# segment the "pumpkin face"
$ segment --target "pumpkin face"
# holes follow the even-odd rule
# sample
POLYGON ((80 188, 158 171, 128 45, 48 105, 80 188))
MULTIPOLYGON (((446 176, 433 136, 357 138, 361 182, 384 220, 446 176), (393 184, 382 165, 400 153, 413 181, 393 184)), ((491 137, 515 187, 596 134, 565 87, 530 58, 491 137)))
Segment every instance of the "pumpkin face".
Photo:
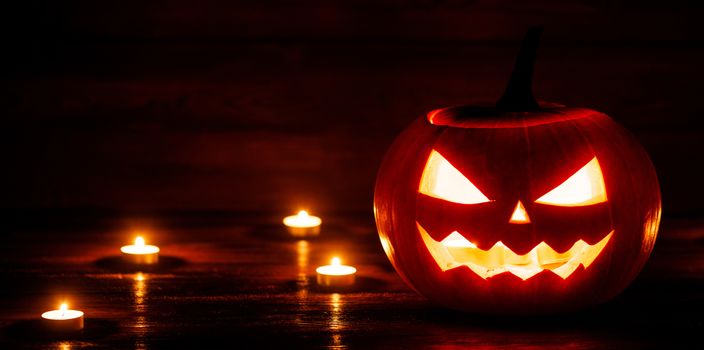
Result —
MULTIPOLYGON (((510 273, 525 280, 547 269, 566 280, 581 265, 586 269, 601 253, 613 235, 603 177, 598 160, 594 157, 558 186, 536 199, 533 194, 544 187, 539 178, 527 177, 515 179, 508 194, 496 184, 490 187, 496 190, 495 200, 490 200, 434 148, 422 173, 416 212, 416 224, 424 243, 442 271, 465 266, 484 280, 502 273, 510 273), (530 215, 522 201, 529 203, 530 215)), ((534 167, 524 162, 504 163, 504 168, 487 170, 497 172, 496 176, 484 176, 481 183, 501 182, 534 167)), ((462 158, 460 164, 486 164, 492 160, 462 158)), ((533 169, 546 171, 553 169, 533 169)))
POLYGON ((591 110, 553 107, 538 113, 512 113, 501 120, 478 116, 474 121, 456 120, 457 108, 436 111, 418 120, 398 138, 387 155, 378 176, 375 197, 375 213, 382 244, 391 262, 409 285, 432 300, 451 308, 488 312, 548 312, 573 309, 605 301, 621 291, 639 272, 653 247, 660 215, 660 198, 656 175, 647 155, 632 137, 606 115, 591 110))
POLYGON ((418 119, 398 137, 385 157, 378 175, 374 201, 375 217, 383 248, 399 274, 412 288, 436 303, 454 309, 491 313, 545 313, 572 310, 606 301, 622 291, 641 270, 653 247, 659 223, 661 207, 657 177, 648 156, 634 138, 605 114, 587 109, 535 104, 536 108, 529 111, 464 106, 436 110, 418 119))

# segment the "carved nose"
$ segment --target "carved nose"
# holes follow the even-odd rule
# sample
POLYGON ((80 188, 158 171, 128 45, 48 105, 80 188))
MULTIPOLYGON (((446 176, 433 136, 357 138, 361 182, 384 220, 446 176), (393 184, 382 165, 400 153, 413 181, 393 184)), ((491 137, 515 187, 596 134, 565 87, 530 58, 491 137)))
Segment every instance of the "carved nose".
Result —
POLYGON ((509 223, 518 224, 526 224, 530 223, 530 220, 528 214, 520 200, 519 200, 509 220, 509 223))

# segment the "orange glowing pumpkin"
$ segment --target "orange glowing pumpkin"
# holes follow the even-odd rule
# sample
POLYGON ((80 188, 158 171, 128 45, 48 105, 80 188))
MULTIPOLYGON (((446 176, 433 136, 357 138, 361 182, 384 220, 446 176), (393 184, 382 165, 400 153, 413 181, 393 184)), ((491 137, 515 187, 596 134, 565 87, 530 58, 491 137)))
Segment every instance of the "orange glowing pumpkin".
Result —
POLYGON ((531 91, 532 67, 540 31, 534 28, 527 36, 505 94, 495 107, 460 106, 435 110, 418 119, 398 137, 387 154, 378 175, 374 201, 375 216, 383 248, 397 271, 411 287, 434 302, 449 308, 488 313, 544 313, 571 310, 603 302, 621 292, 639 273, 654 245, 661 212, 659 185, 650 159, 635 139, 606 115, 592 110, 534 102, 531 91))

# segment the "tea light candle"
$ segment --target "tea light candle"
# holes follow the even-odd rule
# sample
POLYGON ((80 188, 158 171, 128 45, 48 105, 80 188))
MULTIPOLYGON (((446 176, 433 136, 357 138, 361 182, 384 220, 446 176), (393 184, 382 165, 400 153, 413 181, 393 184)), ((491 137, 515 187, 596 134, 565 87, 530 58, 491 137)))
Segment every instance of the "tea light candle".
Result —
POLYGON ((283 223, 287 228, 290 234, 297 237, 315 236, 320 233, 320 228, 322 221, 320 217, 309 215, 307 211, 303 210, 300 210, 297 215, 288 216, 283 219, 283 223))
POLYGON ((128 245, 121 247, 122 257, 128 262, 135 264, 154 264, 158 263, 159 247, 152 245, 145 245, 144 239, 139 235, 135 240, 134 245, 128 245))
POLYGON ((67 303, 62 303, 59 309, 45 312, 41 315, 43 322, 48 330, 55 332, 68 332, 79 331, 84 328, 84 314, 82 311, 74 310, 69 310, 67 303))
POLYGON ((339 258, 335 257, 332 260, 330 265, 321 266, 316 269, 318 285, 325 287, 348 287, 354 284, 355 280, 355 274, 357 270, 355 267, 351 266, 342 265, 339 258))

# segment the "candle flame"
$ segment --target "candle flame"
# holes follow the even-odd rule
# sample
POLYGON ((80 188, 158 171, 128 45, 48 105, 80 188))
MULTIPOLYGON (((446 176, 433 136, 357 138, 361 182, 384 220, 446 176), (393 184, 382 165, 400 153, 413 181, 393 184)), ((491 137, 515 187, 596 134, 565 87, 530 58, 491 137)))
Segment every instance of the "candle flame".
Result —
POLYGON ((135 245, 139 246, 143 246, 145 245, 145 241, 141 236, 137 236, 134 241, 135 245))
POLYGON ((335 266, 340 266, 341 264, 341 262, 339 258, 338 257, 334 257, 331 262, 332 265, 335 266))
POLYGON ((68 310, 68 306, 65 302, 60 305, 61 317, 64 317, 67 310, 68 310))
POLYGON ((297 215, 302 218, 307 218, 309 216, 308 212, 304 210, 300 210, 297 215))

